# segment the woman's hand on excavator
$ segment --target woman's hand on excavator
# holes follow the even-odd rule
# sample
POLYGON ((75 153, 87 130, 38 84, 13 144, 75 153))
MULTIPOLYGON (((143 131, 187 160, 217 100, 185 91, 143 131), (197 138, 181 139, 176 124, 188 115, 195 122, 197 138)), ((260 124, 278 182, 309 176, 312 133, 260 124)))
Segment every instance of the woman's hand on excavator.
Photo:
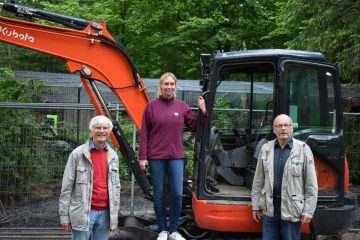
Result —
POLYGON ((206 107, 204 98, 201 96, 198 97, 197 105, 204 114, 206 113, 206 107))

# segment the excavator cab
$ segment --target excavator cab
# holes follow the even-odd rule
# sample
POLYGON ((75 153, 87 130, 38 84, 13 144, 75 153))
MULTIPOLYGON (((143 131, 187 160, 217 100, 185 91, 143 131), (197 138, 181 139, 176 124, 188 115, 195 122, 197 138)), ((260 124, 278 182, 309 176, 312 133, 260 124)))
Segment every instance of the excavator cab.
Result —
MULTIPOLYGON (((356 207, 356 197, 348 191, 347 161, 344 152, 344 143, 339 74, 336 66, 326 63, 325 57, 319 53, 313 52, 270 49, 272 50, 259 50, 218 53, 212 56, 206 55, 201 56, 203 78, 201 82, 204 91, 208 91, 206 98, 209 117, 202 131, 197 138, 195 149, 194 180, 193 208, 195 221, 200 228, 232 232, 261 232, 261 227, 251 218, 251 188, 259 150, 264 143, 275 138, 272 129, 272 121, 279 114, 286 113, 293 119, 294 131, 293 136, 307 143, 313 151, 317 172, 319 188, 318 206, 313 221, 316 234, 336 234, 347 228, 353 219, 344 216, 352 216, 356 207), (329 216, 335 212, 339 213, 336 218, 329 216), (346 211, 348 215, 342 215, 346 211)), ((303 232, 310 232, 308 226, 303 226, 303 232)))

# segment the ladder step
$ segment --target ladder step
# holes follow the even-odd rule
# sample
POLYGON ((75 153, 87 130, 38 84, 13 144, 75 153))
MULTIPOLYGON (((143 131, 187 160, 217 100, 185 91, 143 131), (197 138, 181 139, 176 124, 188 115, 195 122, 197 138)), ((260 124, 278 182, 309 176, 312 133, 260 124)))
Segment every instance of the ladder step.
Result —
POLYGON ((0 239, 10 239, 14 240, 19 239, 17 240, 45 239, 55 239, 70 240, 71 238, 71 233, 67 232, 66 232, 61 228, 25 228, 18 227, 14 228, 0 228, 0 239))

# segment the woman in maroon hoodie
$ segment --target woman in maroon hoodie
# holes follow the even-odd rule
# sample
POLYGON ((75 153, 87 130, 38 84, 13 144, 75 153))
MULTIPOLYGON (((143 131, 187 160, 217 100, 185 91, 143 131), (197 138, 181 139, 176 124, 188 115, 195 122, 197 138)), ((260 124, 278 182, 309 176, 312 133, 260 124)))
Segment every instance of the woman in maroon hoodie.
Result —
MULTIPOLYGON (((182 205, 184 162, 184 157, 183 134, 185 125, 190 131, 195 132, 197 126, 195 117, 187 103, 181 100, 175 99, 176 83, 176 76, 172 73, 168 72, 161 76, 156 99, 149 102, 146 107, 143 115, 141 131, 140 132, 139 160, 140 168, 144 170, 149 163, 152 183, 153 187, 154 207, 157 223, 159 230, 158 240, 175 240, 185 240, 177 231, 182 205), (167 174, 170 186, 170 207, 169 226, 167 226, 165 206, 163 201, 165 180, 167 174)), ((203 124, 207 115, 204 98, 200 96, 197 103, 201 111, 200 123, 203 124)))

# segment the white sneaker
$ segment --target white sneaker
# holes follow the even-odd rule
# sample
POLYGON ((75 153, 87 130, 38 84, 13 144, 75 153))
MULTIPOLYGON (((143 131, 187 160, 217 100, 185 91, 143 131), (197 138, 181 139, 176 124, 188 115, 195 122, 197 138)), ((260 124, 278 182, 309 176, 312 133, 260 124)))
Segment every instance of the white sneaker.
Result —
POLYGON ((187 240, 181 236, 181 234, 176 231, 176 232, 171 233, 169 236, 169 240, 187 240))
POLYGON ((168 240, 168 235, 170 234, 166 231, 163 231, 159 233, 157 239, 158 240, 168 240))

